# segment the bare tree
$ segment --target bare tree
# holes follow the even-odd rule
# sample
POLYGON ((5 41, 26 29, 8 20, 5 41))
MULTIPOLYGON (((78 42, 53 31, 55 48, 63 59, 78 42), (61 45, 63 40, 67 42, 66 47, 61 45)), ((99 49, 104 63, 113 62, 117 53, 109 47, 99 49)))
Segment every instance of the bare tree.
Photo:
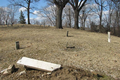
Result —
POLYGON ((40 11, 40 13, 42 16, 43 17, 47 20, 48 24, 50 24, 52 26, 56 26, 56 17, 57 19, 56 15, 57 11, 57 7, 55 5, 51 5, 48 7, 42 8, 40 11))
POLYGON ((105 6, 104 7, 105 1, 106 0, 95 0, 95 1, 98 5, 96 9, 97 12, 99 17, 99 32, 103 32, 102 27, 103 27, 102 24, 103 11, 103 10, 105 6))
POLYGON ((0 22, 1 24, 5 24, 8 25, 10 17, 9 16, 9 12, 8 14, 9 8, 5 7, 1 7, 0 10, 0 22))
POLYGON ((31 19, 31 24, 38 25, 40 25, 40 21, 36 19, 31 19))
POLYGON ((9 22, 11 25, 12 27, 13 25, 14 24, 16 19, 15 18, 18 8, 19 7, 17 7, 13 5, 8 5, 9 10, 8 8, 9 19, 10 18, 9 22))
POLYGON ((1 6, 0 8, 0 25, 3 24, 3 18, 4 10, 1 6))
POLYGON ((120 0, 110 0, 114 2, 115 4, 117 1, 120 5, 119 1, 120 3, 120 0))
POLYGON ((60 29, 63 29, 62 24, 62 15, 63 9, 65 6, 69 1, 70 0, 48 0, 49 2, 54 3, 57 7, 57 21, 56 25, 57 23, 56 27, 60 29))
POLYGON ((79 13, 82 8, 85 4, 87 0, 81 0, 79 3, 79 0, 70 0, 69 2, 71 5, 74 11, 75 16, 74 17, 75 21, 74 26, 74 28, 79 29, 78 23, 79 19, 78 16, 79 18, 79 13))
POLYGON ((10 5, 6 7, 0 7, 0 25, 3 24, 9 25, 9 24, 13 25, 11 24, 17 23, 17 19, 15 19, 16 11, 17 13, 17 8, 14 6, 10 5))
POLYGON ((108 21, 107 24, 108 22, 107 27, 108 31, 110 31, 110 29, 112 22, 111 21, 113 12, 114 6, 113 2, 111 0, 107 0, 108 9, 109 9, 108 17, 108 21))
POLYGON ((30 9, 34 9, 36 7, 31 7, 31 5, 32 3, 40 1, 41 0, 9 0, 12 5, 19 6, 26 8, 27 12, 28 22, 29 25, 30 23, 30 9), (27 4, 27 6, 24 5, 27 4))
POLYGON ((81 28, 84 30, 85 30, 85 22, 87 18, 87 13, 86 15, 85 10, 80 11, 83 13, 80 15, 81 28))
POLYGON ((6 7, 4 8, 3 9, 3 18, 4 24, 8 25, 9 17, 10 19, 8 11, 9 9, 6 7))
POLYGON ((90 13, 92 10, 91 6, 89 5, 91 4, 86 4, 81 10, 79 14, 79 17, 81 25, 81 29, 85 30, 85 23, 87 18, 90 14, 90 13))
POLYGON ((71 28, 72 28, 72 21, 74 17, 73 16, 74 14, 72 13, 74 13, 72 8, 71 5, 67 4, 69 5, 66 5, 63 11, 65 20, 65 26, 71 28))
POLYGON ((117 34, 120 38, 120 0, 111 0, 114 2, 115 6, 116 15, 115 24, 114 26, 117 26, 117 34))

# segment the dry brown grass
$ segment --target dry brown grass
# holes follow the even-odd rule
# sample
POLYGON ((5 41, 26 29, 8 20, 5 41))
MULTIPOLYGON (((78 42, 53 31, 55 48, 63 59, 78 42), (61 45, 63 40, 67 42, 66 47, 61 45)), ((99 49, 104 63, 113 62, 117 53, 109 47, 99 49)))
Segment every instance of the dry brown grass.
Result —
POLYGON ((14 25, 18 27, 9 28, 7 27, 1 28, 0 26, 0 68, 3 69, 7 67, 11 64, 15 64, 17 60, 24 56, 27 57, 33 58, 46 61, 60 64, 70 66, 74 66, 80 68, 86 69, 86 70, 102 72, 115 78, 120 78, 120 39, 119 37, 111 36, 111 43, 108 43, 107 40, 107 34, 96 33, 83 31, 82 30, 78 30, 67 28, 62 29, 64 30, 53 28, 41 28, 38 26, 24 25, 24 27, 23 27, 20 25, 14 25), (19 40, 21 49, 17 50, 15 48, 15 42, 19 40), (75 48, 69 49, 66 48, 66 44, 70 45, 75 46, 75 48), (67 30, 68 32, 69 30, 69 36, 71 37, 66 37, 67 30))

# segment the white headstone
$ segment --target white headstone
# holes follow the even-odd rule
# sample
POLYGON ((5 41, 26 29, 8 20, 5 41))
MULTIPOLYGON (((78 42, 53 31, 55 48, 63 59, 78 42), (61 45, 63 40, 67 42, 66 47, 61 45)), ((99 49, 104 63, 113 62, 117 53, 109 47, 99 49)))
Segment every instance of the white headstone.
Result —
POLYGON ((108 42, 110 42, 110 32, 108 32, 108 42))
POLYGON ((17 64, 20 64, 30 68, 41 70, 48 71, 53 71, 60 68, 62 66, 60 64, 56 64, 48 62, 43 61, 30 58, 25 57, 21 57, 23 58, 19 60, 18 59, 17 64))

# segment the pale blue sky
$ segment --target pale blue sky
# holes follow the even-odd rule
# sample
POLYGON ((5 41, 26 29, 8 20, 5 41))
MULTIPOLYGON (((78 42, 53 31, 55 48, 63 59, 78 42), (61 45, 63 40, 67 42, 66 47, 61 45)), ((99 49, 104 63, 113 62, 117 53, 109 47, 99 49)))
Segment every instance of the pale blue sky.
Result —
MULTIPOLYGON (((40 0, 40 1, 32 5, 36 5, 34 6, 37 7, 39 9, 44 7, 48 5, 47 4, 46 0, 40 0)), ((0 7, 6 7, 10 4, 8 0, 0 0, 0 7)), ((30 18, 37 18, 37 16, 35 15, 30 14, 30 18)), ((27 20, 27 14, 25 10, 24 15, 27 20)), ((19 13, 16 17, 19 19, 19 13)), ((21 7, 20 6, 20 8, 21 8, 21 7)), ((19 11, 19 10, 18 9, 18 11, 19 11)))
POLYGON ((6 0, 0 0, 0 7, 4 7, 8 5, 10 3, 6 0))
MULTIPOLYGON (((9 3, 9 1, 7 0, 0 0, 0 7, 6 7, 9 3)), ((37 7, 43 7, 47 5, 45 0, 40 0, 37 4, 41 4, 39 6, 37 5, 37 7)))

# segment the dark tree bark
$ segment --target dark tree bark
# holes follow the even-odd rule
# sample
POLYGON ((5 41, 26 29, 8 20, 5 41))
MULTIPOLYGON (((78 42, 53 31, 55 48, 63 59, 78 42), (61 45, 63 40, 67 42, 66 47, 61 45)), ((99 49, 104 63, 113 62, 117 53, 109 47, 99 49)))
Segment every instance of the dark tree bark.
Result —
POLYGON ((27 13, 28 20, 28 24, 30 24, 30 2, 31 4, 30 0, 28 2, 27 13))
POLYGON ((120 0, 111 0, 114 2, 115 6, 116 14, 115 25, 117 28, 117 33, 116 31, 117 36, 119 36, 120 38, 120 23, 119 25, 120 19, 120 0))
POLYGON ((79 15, 79 11, 75 10, 74 13, 75 11, 75 18, 74 16, 75 21, 74 26, 75 29, 79 29, 78 23, 79 21, 78 17, 79 15))
POLYGON ((58 0, 53 0, 55 4, 57 7, 57 26, 56 27, 60 29, 63 29, 62 24, 62 13, 63 9, 65 6, 69 1, 70 0, 62 0, 56 1, 58 0))
POLYGON ((99 26, 99 32, 102 32, 102 28, 101 30, 102 24, 102 17, 103 7, 101 5, 101 9, 99 17, 100 21, 99 26))
POLYGON ((69 27, 72 28, 71 23, 71 15, 70 6, 69 8, 69 27))
POLYGON ((57 26, 55 27, 62 29, 63 29, 62 24, 62 14, 63 8, 62 7, 58 7, 57 12, 57 26))
POLYGON ((57 19, 55 20, 57 20, 56 24, 56 28, 63 29, 62 24, 62 15, 63 9, 65 6, 69 1, 70 0, 48 0, 49 2, 54 3, 57 7, 57 19))
POLYGON ((116 24, 118 31, 117 30, 118 34, 117 34, 120 38, 120 30, 119 19, 120 15, 119 17, 119 11, 116 11, 116 24))
POLYGON ((102 32, 102 28, 101 30, 102 24, 102 20, 103 8, 103 4, 102 0, 101 0, 100 4, 101 2, 100 9, 100 13, 99 17, 100 19, 99 28, 99 32, 102 32))
POLYGON ((79 29, 78 23, 79 19, 78 16, 79 18, 79 13, 82 8, 85 4, 87 0, 81 0, 79 3, 79 0, 70 0, 69 2, 70 4, 73 8, 75 14, 74 19, 75 19, 74 26, 75 29, 79 29))

